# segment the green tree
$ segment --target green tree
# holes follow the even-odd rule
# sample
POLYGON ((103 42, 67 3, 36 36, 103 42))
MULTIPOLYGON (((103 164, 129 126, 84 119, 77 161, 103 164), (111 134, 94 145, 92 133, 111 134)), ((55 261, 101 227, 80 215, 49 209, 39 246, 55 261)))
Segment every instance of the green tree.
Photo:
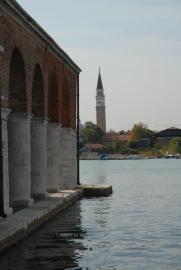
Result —
POLYGON ((154 134, 154 132, 152 130, 148 129, 147 125, 143 123, 137 123, 139 124, 134 124, 133 129, 132 127, 131 133, 129 138, 129 142, 136 141, 134 140, 139 140, 143 138, 151 138, 154 134))
POLYGON ((170 143, 168 147, 168 151, 170 154, 174 154, 181 153, 181 138, 173 138, 170 143))
POLYGON ((100 143, 104 135, 104 133, 101 128, 100 128, 96 125, 90 121, 85 123, 85 126, 83 130, 83 138, 85 143, 100 143))

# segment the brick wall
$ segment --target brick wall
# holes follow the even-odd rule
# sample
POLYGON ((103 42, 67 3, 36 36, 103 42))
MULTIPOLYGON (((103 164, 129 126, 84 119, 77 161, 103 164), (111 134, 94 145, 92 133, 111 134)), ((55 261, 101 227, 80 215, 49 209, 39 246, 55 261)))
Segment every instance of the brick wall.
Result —
MULTIPOLYGON (((43 113, 45 117, 49 117, 53 121, 57 121, 68 124, 72 128, 76 128, 76 72, 71 69, 65 61, 56 55, 49 46, 43 42, 22 23, 16 21, 16 18, 12 17, 3 10, 2 10, 0 5, 0 37, 1 45, 4 47, 5 51, 0 63, 1 67, 0 71, 1 87, 2 95, 4 96, 3 101, 3 107, 15 110, 26 111, 32 113, 32 111, 39 116, 43 113), (18 104, 16 92, 18 93, 19 85, 14 85, 15 92, 11 95, 9 91, 10 87, 10 65, 13 51, 16 47, 21 54, 23 61, 25 73, 25 95, 20 97, 20 101, 18 104), (39 110, 37 105, 32 103, 32 92, 35 69, 38 65, 41 71, 43 90, 43 95, 40 91, 40 96, 35 98, 33 102, 39 102, 39 110), (65 108, 64 103, 69 104, 69 109, 68 113, 62 113, 62 108, 65 108), (64 81, 67 82, 65 90, 64 86, 64 81), (68 101, 63 98, 68 96, 68 101), (66 96, 64 91, 69 92, 66 96), (41 99, 44 99, 42 105, 41 99), (47 103, 49 99, 51 103, 47 103), (24 100, 24 106, 23 103, 23 98, 24 100)), ((13 84, 19 84, 16 80, 13 84)))

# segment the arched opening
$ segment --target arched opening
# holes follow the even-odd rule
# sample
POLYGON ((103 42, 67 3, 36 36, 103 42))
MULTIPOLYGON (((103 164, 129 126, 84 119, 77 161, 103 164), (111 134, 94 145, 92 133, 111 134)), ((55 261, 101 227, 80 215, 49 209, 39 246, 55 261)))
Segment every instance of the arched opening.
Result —
POLYGON ((39 64, 38 63, 35 67, 33 79, 32 90, 32 112, 33 116, 38 117, 43 117, 44 115, 44 89, 43 78, 41 68, 39 64))
POLYGON ((48 117, 51 123, 52 122, 58 122, 59 120, 59 102, 58 91, 58 87, 57 82, 55 74, 54 76, 52 76, 49 82, 48 102, 48 117))
POLYGON ((67 81, 65 78, 63 85, 62 94, 62 98, 61 103, 62 101, 61 108, 61 122, 63 127, 70 127, 70 119, 71 121, 70 116, 70 95, 67 81))
POLYGON ((17 47, 13 51, 10 62, 10 66, 9 85, 9 107, 12 111, 13 112, 25 112, 27 111, 27 107, 26 88, 26 81, 25 70, 24 61, 20 51, 17 47))
POLYGON ((45 109, 44 104, 44 86, 42 73, 40 65, 36 64, 34 71, 33 77, 32 88, 32 111, 33 117, 31 121, 31 195, 34 199, 38 199, 46 197, 47 183, 47 176, 46 172, 47 162, 47 121, 44 116, 45 109))

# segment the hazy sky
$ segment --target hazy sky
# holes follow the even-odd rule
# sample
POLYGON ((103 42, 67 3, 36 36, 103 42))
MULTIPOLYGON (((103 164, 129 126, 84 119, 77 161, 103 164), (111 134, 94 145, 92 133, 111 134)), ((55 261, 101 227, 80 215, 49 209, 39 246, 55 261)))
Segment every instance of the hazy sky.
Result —
POLYGON ((181 6, 181 0, 175 0, 57 0, 17 0, 58 43, 82 69, 80 77, 80 89, 81 93, 80 100, 80 112, 82 122, 90 120, 95 122, 95 100, 98 71, 99 64, 101 65, 103 82, 106 98, 106 105, 107 125, 108 129, 112 128, 116 130, 126 129, 130 129, 134 123, 141 122, 147 123, 149 127, 158 130, 170 126, 176 126, 181 127, 181 6))

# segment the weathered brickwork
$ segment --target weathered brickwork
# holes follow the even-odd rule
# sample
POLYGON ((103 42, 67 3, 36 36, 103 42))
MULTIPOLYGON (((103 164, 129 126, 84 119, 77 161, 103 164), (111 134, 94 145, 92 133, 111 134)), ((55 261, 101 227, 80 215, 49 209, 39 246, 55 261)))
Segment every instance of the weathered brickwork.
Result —
POLYGON ((72 188, 76 187, 77 174, 76 169, 76 107, 78 80, 80 69, 73 61, 55 42, 18 4, 15 0, 0 0, 0 79, 1 101, 3 112, 8 111, 6 119, 3 123, 3 141, 4 145, 3 152, 5 209, 6 213, 11 213, 11 207, 30 206, 34 199, 47 197, 47 191, 57 192, 62 188, 72 188))
POLYGON ((0 19, 0 24, 1 28, 0 33, 0 42, 5 51, 0 63, 2 68, 1 73, 2 79, 2 94, 4 97, 3 106, 7 108, 11 107, 15 108, 15 111, 26 111, 31 113, 36 111, 36 115, 41 115, 43 110, 45 118, 49 116, 57 121, 65 123, 65 126, 70 126, 74 129, 76 125, 75 112, 76 80, 77 72, 65 64, 65 60, 57 57, 55 53, 34 34, 28 31, 25 25, 19 23, 5 12, 0 5, 0 10, 1 14, 0 19), (36 77, 42 77, 42 88, 41 98, 37 96, 36 97, 32 91, 37 88, 36 77), (65 109, 65 103, 68 104, 69 112, 63 113, 65 109), (18 74, 17 75, 18 70, 22 77, 17 78, 18 74), (41 102, 43 97, 44 104, 35 104, 41 102), (26 95, 22 88, 26 88, 26 95), (68 98, 68 101, 64 101, 64 97, 68 98), (32 101, 33 97, 35 101, 33 106, 32 101), (20 80, 22 85, 20 88, 19 84, 20 80), (18 57, 18 52, 22 58, 18 57), (21 93, 16 93, 22 89, 21 93), (48 104, 48 99, 50 99, 50 104, 48 104), (58 115, 57 120, 54 115, 58 115), (24 75, 22 71, 24 68, 24 75), (57 88, 55 91, 56 85, 57 83, 57 88), (16 99, 18 95, 19 100, 16 99))

